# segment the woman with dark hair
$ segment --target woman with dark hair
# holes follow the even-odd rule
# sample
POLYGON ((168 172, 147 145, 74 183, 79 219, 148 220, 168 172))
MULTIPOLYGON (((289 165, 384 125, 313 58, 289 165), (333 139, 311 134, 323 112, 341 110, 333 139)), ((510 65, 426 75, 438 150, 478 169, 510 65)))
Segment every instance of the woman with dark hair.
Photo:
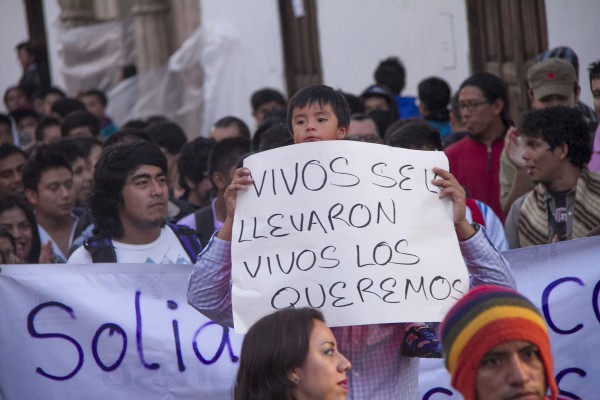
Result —
POLYGON ((36 220, 33 212, 30 206, 22 197, 10 194, 0 195, 0 230, 8 232, 12 235, 15 241, 16 255, 20 263, 28 263, 32 264, 52 262, 52 247, 44 246, 43 251, 41 244, 36 220))
POLYGON ((244 337, 239 368, 234 391, 234 400, 252 400, 256 399, 267 400, 346 399, 348 392, 347 372, 351 366, 350 362, 338 351, 336 341, 330 329, 325 325, 323 315, 317 310, 310 308, 280 310, 262 318, 252 326, 244 337))

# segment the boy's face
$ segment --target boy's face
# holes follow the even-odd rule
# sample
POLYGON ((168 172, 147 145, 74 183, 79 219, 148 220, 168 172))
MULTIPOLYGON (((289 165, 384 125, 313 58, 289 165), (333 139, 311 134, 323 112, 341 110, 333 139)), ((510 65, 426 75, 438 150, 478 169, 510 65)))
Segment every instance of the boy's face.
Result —
POLYGON ((593 79, 591 82, 591 87, 592 91, 593 101, 595 112, 598 117, 600 117, 600 79, 593 79))
POLYGON ((35 208, 36 212, 44 215, 48 218, 60 218, 65 217, 71 214, 75 205, 75 196, 72 172, 63 167, 58 167, 43 171, 36 191, 27 189, 25 193, 27 199, 35 208))
POLYGON ((317 141, 346 139, 348 128, 338 126, 338 119, 328 103, 322 106, 317 103, 301 108, 297 108, 292 111, 292 120, 293 138, 295 143, 313 142, 317 141))

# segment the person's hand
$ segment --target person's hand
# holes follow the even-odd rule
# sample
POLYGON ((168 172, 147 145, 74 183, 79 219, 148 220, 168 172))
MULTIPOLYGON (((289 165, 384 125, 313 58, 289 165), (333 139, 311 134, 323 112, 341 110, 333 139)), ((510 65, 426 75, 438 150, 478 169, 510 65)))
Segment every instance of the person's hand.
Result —
POLYGON ((49 241, 46 243, 41 245, 41 247, 39 259, 39 264, 49 264, 54 262, 54 255, 52 243, 53 242, 49 241))
POLYGON ((456 233, 459 240, 464 240, 469 238, 475 233, 475 229, 471 225, 466 218, 466 193, 464 189, 457 180, 453 174, 441 168, 433 168, 433 172, 438 175, 438 179, 433 180, 432 184, 438 187, 442 190, 439 195, 440 198, 449 197, 453 203, 453 220, 456 233))
POLYGON ((513 163, 518 170, 523 170, 525 167, 525 162, 523 158, 525 147, 520 138, 521 133, 514 127, 510 127, 505 137, 504 142, 504 146, 506 153, 507 157, 511 163, 513 163))
POLYGON ((232 181, 226 189, 225 192, 224 197, 226 205, 227 216, 223 226, 217 235, 220 239, 227 240, 231 240, 233 223, 237 199, 237 192, 241 190, 245 190, 254 182, 251 176, 250 169, 244 167, 236 169, 232 181))

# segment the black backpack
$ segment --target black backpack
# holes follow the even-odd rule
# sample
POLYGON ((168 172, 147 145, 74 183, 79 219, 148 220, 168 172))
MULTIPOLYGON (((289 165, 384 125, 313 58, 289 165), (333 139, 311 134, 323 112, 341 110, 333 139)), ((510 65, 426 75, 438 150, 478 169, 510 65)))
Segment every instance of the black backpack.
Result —
MULTIPOLYGON (((117 262, 116 254, 110 238, 101 232, 85 240, 83 246, 91 255, 93 263, 110 263, 117 262)), ((179 240, 182 246, 192 261, 192 263, 196 263, 198 254, 202 251, 202 247, 196 232, 187 226, 174 224, 170 222, 166 224, 172 229, 179 240)))

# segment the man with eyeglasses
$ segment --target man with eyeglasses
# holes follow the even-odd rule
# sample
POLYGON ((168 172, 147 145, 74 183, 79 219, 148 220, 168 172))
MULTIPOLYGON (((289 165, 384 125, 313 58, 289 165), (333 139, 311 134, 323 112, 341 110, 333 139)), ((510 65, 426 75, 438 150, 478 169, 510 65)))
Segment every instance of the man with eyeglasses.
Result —
POLYGON ((449 160, 450 170, 467 190, 471 196, 480 200, 489 205, 500 218, 504 221, 504 215, 500 203, 500 186, 499 181, 500 157, 504 144, 504 134, 512 123, 508 114, 509 106, 507 85, 498 77, 488 73, 477 73, 465 80, 460 86, 458 104, 462 121, 468 133, 466 137, 449 146, 444 150, 449 160))
POLYGON ((522 133, 526 147, 523 156, 527 173, 535 185, 533 190, 522 196, 513 203, 506 221, 505 230, 510 248, 517 248, 585 237, 600 226, 600 174, 590 172, 587 167, 592 151, 587 132, 587 125, 581 112, 577 109, 570 107, 553 107, 540 110, 535 110, 525 115, 522 124, 522 133))
POLYGON ((383 141, 378 131, 377 125, 373 119, 367 115, 360 113, 351 115, 350 125, 349 126, 347 140, 351 140, 371 143, 382 144, 383 141))

